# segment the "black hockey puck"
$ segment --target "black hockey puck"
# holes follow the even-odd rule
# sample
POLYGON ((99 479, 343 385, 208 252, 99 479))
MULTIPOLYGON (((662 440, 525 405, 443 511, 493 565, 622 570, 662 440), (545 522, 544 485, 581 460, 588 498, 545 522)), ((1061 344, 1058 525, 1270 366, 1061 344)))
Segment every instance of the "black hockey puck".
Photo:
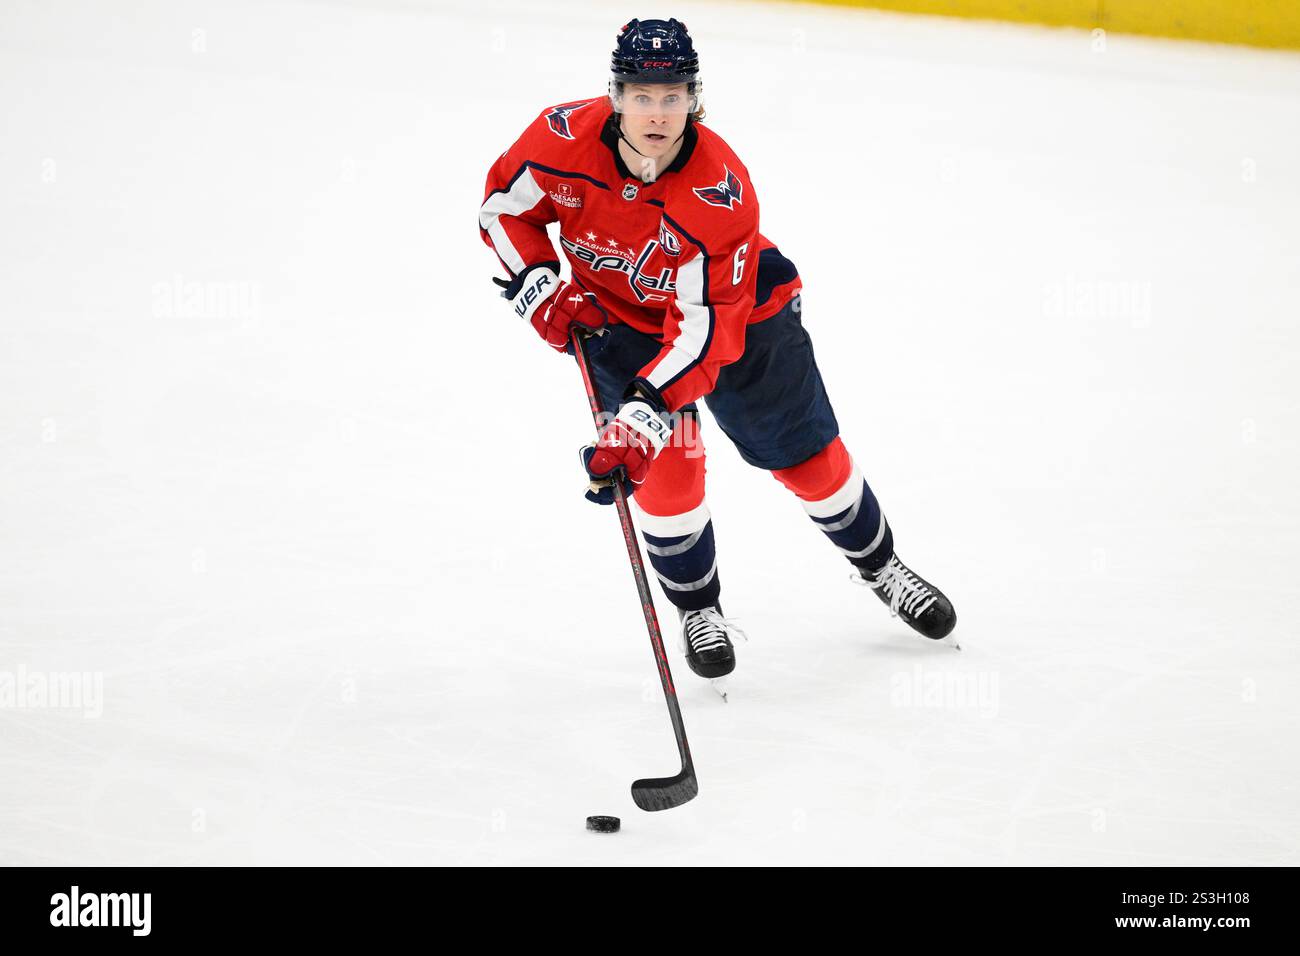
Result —
POLYGON ((619 831, 621 826, 620 819, 615 816, 594 815, 586 817, 586 828, 591 831, 601 833, 614 833, 619 831))

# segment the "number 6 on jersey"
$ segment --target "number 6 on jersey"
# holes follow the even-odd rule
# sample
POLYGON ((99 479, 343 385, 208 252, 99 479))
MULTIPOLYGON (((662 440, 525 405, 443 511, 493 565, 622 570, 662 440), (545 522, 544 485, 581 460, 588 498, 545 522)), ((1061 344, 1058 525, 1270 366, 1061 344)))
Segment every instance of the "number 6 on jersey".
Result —
POLYGON ((741 244, 737 249, 733 258, 733 277, 732 284, 737 285, 741 284, 745 262, 744 257, 748 250, 749 242, 741 244))

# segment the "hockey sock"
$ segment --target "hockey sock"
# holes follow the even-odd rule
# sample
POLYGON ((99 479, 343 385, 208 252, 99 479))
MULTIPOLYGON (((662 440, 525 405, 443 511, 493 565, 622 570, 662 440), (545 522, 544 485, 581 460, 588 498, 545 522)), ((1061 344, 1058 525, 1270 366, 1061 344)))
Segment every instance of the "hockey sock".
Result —
POLYGON ((893 553, 892 533, 876 498, 838 437, 821 452, 799 465, 773 472, 774 476, 798 496, 805 511, 819 528, 852 564, 866 574, 873 574, 887 564, 893 553))
POLYGON ((656 516, 641 510, 640 525, 650 563, 671 603, 684 610, 697 610, 718 605, 720 593, 713 528, 707 504, 702 503, 687 513, 671 516, 656 516))

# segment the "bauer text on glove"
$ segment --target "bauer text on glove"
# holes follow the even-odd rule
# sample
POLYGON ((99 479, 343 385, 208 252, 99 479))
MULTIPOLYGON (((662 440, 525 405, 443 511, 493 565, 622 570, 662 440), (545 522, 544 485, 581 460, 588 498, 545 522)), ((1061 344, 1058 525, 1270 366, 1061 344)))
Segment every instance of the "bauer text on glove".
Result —
POLYGON ((602 430, 596 443, 582 450, 584 465, 594 485, 587 493, 588 499, 604 504, 612 502, 612 495, 607 491, 602 495, 599 484, 612 482, 621 474, 634 488, 644 481, 653 460, 665 446, 671 433, 671 427, 651 405, 643 401, 633 400, 623 405, 615 419, 602 430))
POLYGON ((558 263, 541 263, 527 269, 510 282, 498 279, 494 281, 503 287, 503 297, 510 299, 516 315, 528 321, 543 339, 558 351, 565 352, 574 327, 580 327, 589 331, 596 331, 606 324, 608 316, 593 294, 584 292, 574 284, 563 282, 557 277, 558 263))

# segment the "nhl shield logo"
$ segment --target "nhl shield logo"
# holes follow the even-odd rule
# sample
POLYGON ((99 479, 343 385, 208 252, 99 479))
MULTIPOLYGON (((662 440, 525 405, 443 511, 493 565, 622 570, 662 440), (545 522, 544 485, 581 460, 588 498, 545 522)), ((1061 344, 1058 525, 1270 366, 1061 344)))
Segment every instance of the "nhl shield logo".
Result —
POLYGON ((638 196, 639 188, 636 184, 628 183, 623 186, 622 197, 626 200, 633 200, 638 196))

